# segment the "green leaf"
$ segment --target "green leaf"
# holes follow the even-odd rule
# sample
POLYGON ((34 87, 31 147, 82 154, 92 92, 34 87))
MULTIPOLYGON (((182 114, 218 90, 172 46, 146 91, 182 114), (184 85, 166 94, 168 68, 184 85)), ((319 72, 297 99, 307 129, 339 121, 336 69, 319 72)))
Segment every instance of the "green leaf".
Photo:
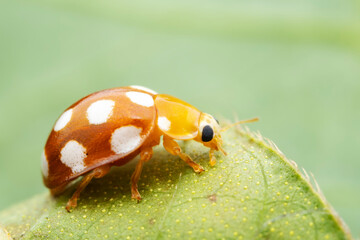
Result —
POLYGON ((156 148, 153 159, 145 165, 139 187, 143 199, 139 204, 131 199, 129 180, 136 162, 115 169, 102 179, 93 180, 82 194, 77 208, 71 213, 66 212, 64 206, 74 190, 73 186, 65 194, 54 200, 48 193, 40 195, 0 213, 0 221, 14 239, 145 239, 296 239, 352 239, 346 226, 325 201, 318 189, 313 187, 306 173, 302 175, 294 162, 287 160, 274 144, 260 136, 241 129, 232 129, 224 134, 224 144, 228 156, 218 155, 218 161, 215 167, 209 167, 207 149, 194 142, 186 142, 182 145, 183 149, 206 168, 205 172, 199 175, 178 158, 170 155, 161 147, 156 148))

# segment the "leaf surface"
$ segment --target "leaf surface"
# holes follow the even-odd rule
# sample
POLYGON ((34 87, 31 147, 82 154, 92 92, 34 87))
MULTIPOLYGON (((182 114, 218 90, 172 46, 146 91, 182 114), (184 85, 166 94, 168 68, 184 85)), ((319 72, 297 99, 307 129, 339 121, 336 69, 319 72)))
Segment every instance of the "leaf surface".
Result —
POLYGON ((131 199, 129 181, 135 162, 112 170, 108 175, 101 179, 93 180, 83 193, 76 209, 71 213, 66 212, 64 206, 74 190, 73 186, 63 195, 55 200, 47 193, 40 195, 0 213, 0 221, 14 239, 169 239, 339 239, 351 239, 351 236, 343 222, 338 218, 319 192, 314 189, 310 183, 308 177, 304 177, 293 162, 286 159, 274 144, 258 135, 239 129, 232 129, 224 134, 224 146, 229 155, 217 155, 218 161, 215 167, 209 167, 207 149, 194 142, 184 142, 182 149, 207 168, 205 172, 199 175, 178 158, 170 155, 161 147, 156 148, 153 159, 145 165, 139 186, 143 199, 139 204, 131 199))

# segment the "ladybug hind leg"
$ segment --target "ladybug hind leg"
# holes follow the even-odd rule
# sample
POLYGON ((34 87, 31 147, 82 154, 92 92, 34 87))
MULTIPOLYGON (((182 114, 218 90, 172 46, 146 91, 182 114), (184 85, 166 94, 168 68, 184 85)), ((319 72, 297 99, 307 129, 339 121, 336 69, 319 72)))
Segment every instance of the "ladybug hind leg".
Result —
POLYGON ((94 177, 96 178, 100 178, 104 176, 109 172, 110 168, 110 166, 109 165, 105 165, 97 168, 93 170, 85 176, 83 178, 80 183, 75 192, 72 196, 67 203, 66 208, 66 209, 69 213, 71 209, 76 207, 77 205, 77 201, 80 196, 80 194, 86 187, 94 177))
POLYGON ((141 150, 140 155, 140 159, 135 168, 135 170, 131 177, 131 187, 132 199, 135 199, 139 201, 141 200, 141 196, 138 190, 138 186, 137 184, 141 174, 144 163, 150 160, 153 154, 153 152, 152 148, 145 148, 141 150))

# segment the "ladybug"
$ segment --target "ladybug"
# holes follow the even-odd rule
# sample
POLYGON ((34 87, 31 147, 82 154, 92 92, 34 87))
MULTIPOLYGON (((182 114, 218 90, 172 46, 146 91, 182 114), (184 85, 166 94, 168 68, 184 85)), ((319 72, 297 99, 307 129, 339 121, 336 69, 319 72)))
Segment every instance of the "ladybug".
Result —
MULTIPOLYGON (((169 95, 157 93, 147 88, 139 86, 130 86, 104 90, 93 93, 81 99, 65 110, 56 122, 47 140, 42 156, 42 175, 45 186, 50 189, 51 194, 55 196, 63 192, 69 183, 80 176, 84 176, 76 190, 67 203, 65 210, 69 211, 77 206, 77 200, 80 194, 93 178, 100 178, 106 175, 112 166, 122 166, 140 154, 140 158, 131 177, 131 191, 133 199, 141 200, 137 185, 144 163, 150 160, 153 154, 152 148, 160 143, 161 136, 163 136, 163 146, 170 154, 179 156, 183 160, 198 173, 204 171, 203 167, 193 161, 190 156, 184 153, 175 140, 195 140, 209 148, 210 165, 214 166, 216 162, 214 151, 220 151, 226 154, 222 147, 221 130, 217 120, 209 114, 200 111, 191 105, 179 99, 169 95)), ((257 120, 253 119, 245 122, 257 120)))

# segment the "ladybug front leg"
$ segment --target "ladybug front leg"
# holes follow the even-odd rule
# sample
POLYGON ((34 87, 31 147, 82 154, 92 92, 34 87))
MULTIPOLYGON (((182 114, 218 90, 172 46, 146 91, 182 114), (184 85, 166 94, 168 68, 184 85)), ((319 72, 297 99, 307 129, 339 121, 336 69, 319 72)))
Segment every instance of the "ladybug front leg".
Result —
POLYGON ((135 170, 131 177, 131 185, 132 199, 135 199, 139 201, 141 200, 141 196, 138 190, 138 186, 137 183, 140 178, 141 172, 142 172, 143 164, 149 160, 150 160, 153 154, 153 152, 152 148, 144 148, 146 149, 142 149, 140 153, 140 159, 135 168, 135 170))
POLYGON ((214 165, 215 167, 216 161, 214 150, 215 151, 214 149, 210 149, 209 153, 210 163, 210 164, 213 168, 214 165))
POLYGON ((78 187, 75 192, 72 196, 67 203, 66 208, 66 209, 69 213, 71 209, 76 207, 77 205, 77 201, 80 196, 80 194, 95 176, 95 178, 100 178, 107 174, 109 172, 110 168, 110 166, 109 165, 105 165, 97 168, 93 170, 82 179, 78 187))
POLYGON ((203 167, 196 163, 186 154, 182 152, 180 147, 176 141, 169 137, 164 135, 163 140, 163 145, 166 150, 167 151, 173 155, 177 155, 189 165, 192 167, 195 172, 200 173, 205 170, 203 168, 203 167))

